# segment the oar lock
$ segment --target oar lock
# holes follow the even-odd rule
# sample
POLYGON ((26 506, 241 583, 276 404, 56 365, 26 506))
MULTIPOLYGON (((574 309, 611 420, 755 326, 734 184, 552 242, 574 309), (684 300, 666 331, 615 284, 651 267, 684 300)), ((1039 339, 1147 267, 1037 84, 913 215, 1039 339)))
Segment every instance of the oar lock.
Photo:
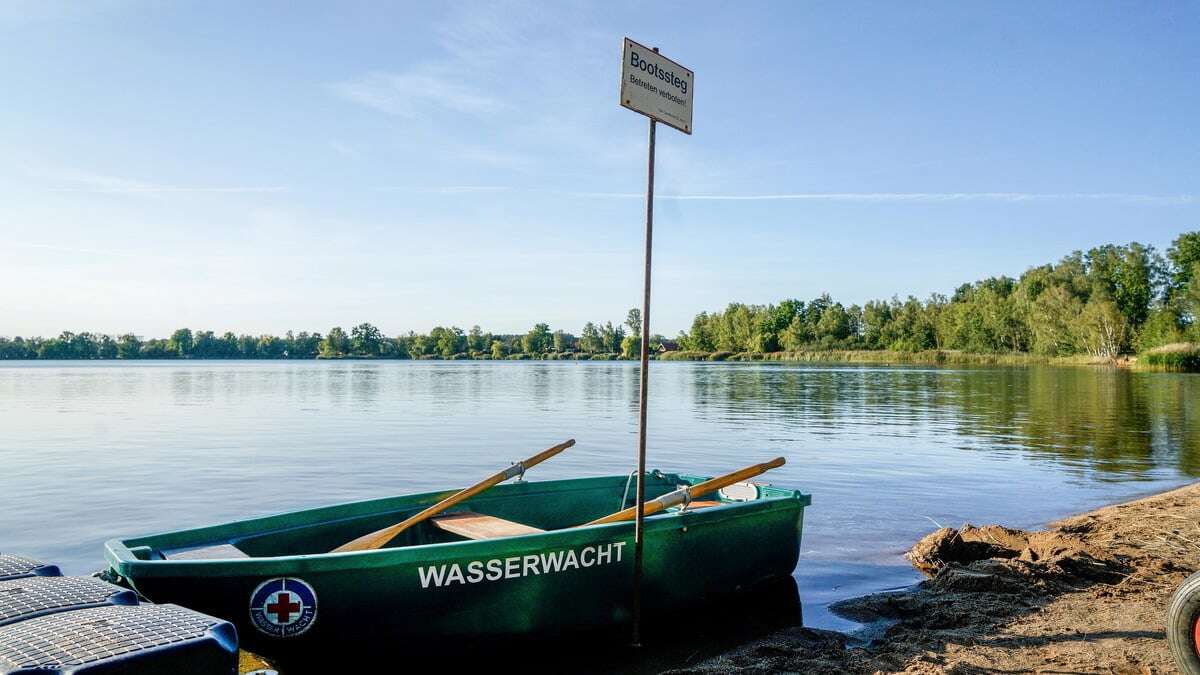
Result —
POLYGON ((652 501, 660 502, 663 510, 676 506, 681 506, 681 510, 685 510, 691 501, 691 486, 680 486, 679 488, 671 492, 661 496, 652 501))
POLYGON ((514 462, 504 473, 504 481, 517 476, 517 482, 522 482, 526 469, 524 462, 514 462))

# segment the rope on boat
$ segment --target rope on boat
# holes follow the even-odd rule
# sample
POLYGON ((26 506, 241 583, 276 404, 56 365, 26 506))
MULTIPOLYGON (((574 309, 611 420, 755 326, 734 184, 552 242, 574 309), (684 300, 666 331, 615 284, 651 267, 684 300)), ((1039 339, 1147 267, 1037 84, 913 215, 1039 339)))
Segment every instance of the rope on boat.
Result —
POLYGON ((631 471, 628 477, 623 494, 622 499, 617 510, 625 509, 628 498, 629 490, 633 479, 637 473, 636 469, 631 471))

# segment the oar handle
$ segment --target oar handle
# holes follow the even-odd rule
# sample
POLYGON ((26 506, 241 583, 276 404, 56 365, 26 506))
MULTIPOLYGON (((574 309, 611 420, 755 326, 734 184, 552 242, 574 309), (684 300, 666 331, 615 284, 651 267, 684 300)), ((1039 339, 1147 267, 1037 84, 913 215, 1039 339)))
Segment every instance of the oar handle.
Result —
POLYGON ((515 476, 522 475, 525 471, 571 447, 575 444, 574 438, 546 449, 523 461, 515 463, 509 467, 472 486, 464 489, 444 499, 399 523, 364 535, 334 549, 333 553, 353 551, 371 550, 381 548, 405 530, 492 487, 497 484, 515 476))
MULTIPOLYGON (((684 502, 756 476, 784 465, 787 461, 782 457, 778 457, 770 461, 749 466, 734 472, 713 478, 694 485, 679 489, 644 503, 642 512, 648 516, 684 502)), ((632 520, 636 517, 637 507, 636 505, 585 524, 594 525, 632 520)))

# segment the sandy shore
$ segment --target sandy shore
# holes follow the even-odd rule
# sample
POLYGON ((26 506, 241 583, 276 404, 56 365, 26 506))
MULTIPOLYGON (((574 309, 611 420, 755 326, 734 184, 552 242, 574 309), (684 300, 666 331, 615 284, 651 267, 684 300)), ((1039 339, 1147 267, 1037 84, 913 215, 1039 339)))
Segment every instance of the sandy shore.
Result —
POLYGON ((932 673, 1176 673, 1165 641, 1164 616, 1171 593, 1192 572, 1200 568, 1200 483, 1055 522, 1045 531, 1027 532, 994 526, 939 530, 923 539, 909 554, 910 560, 930 577, 915 589, 854 599, 835 605, 835 612, 877 627, 880 637, 866 645, 849 644, 843 634, 799 628, 785 630, 679 672, 932 673))

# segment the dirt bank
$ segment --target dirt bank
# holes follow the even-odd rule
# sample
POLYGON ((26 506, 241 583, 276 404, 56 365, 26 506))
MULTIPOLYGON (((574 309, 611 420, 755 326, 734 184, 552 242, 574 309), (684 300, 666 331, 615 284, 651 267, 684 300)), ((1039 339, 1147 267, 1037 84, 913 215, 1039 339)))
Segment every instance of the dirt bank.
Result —
POLYGON ((673 672, 938 673, 1175 673, 1163 633, 1164 616, 1171 592, 1191 573, 1200 568, 1200 483, 1180 489, 1059 521, 1045 531, 1027 532, 994 526, 942 529, 926 537, 908 554, 912 563, 931 577, 913 590, 869 596, 840 603, 833 608, 852 619, 880 626, 881 637, 867 646, 849 646, 842 634, 799 628, 786 630, 685 670, 673 672))

